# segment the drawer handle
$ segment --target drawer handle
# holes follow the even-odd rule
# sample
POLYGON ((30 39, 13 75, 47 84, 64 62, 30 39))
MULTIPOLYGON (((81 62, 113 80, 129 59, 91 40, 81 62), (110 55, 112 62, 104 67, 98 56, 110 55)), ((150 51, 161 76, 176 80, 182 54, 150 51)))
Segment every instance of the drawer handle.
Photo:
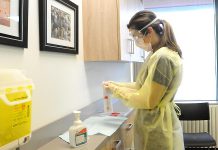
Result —
POLYGON ((121 140, 117 140, 113 142, 115 143, 113 150, 121 150, 121 145, 122 141, 121 140))
POLYGON ((128 131, 132 129, 133 125, 134 124, 129 123, 128 125, 127 123, 127 127, 126 130, 128 131))

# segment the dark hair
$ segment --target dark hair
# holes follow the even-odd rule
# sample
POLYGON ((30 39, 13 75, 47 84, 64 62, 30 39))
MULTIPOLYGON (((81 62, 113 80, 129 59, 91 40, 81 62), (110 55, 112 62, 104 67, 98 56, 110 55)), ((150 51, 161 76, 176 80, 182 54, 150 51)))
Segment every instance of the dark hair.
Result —
MULTIPOLYGON (((168 22, 164 20, 157 19, 154 23, 152 23, 149 27, 152 27, 158 35, 159 35, 160 39, 159 47, 167 47, 172 50, 178 52, 179 56, 182 58, 182 52, 176 41, 172 28, 168 22)), ((144 27, 154 20, 156 18, 157 18, 156 14, 152 12, 147 10, 143 10, 136 13, 130 20, 128 25, 127 26, 128 29, 134 29, 139 31, 143 34, 146 35, 147 33, 147 28, 143 29, 143 27, 144 27), (142 29, 144 30, 141 30, 142 29)))

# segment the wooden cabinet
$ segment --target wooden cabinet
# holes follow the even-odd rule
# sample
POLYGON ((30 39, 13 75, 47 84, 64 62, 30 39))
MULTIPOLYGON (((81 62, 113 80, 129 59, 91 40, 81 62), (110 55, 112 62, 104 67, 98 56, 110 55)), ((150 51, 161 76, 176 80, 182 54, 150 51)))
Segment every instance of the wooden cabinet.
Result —
POLYGON ((134 119, 135 115, 134 110, 128 117, 128 118, 122 125, 112 136, 108 137, 108 139, 103 143, 99 146, 97 150, 131 150, 133 147, 133 140, 134 134, 133 136, 134 126, 134 119))
POLYGON ((136 47, 133 39, 129 36, 129 32, 127 28, 127 25, 131 17, 138 11, 143 9, 143 6, 141 0, 107 0, 109 1, 101 0, 83 0, 83 26, 84 60, 87 61, 135 61, 140 62, 144 61, 144 51, 141 49, 136 47))

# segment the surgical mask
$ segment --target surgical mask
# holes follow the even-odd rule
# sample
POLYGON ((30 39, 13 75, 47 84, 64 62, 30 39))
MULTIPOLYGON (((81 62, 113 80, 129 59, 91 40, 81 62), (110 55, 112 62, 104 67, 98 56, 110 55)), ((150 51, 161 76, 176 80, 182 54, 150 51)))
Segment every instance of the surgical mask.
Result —
POLYGON ((134 39, 137 47, 141 48, 148 52, 151 51, 152 51, 152 47, 150 41, 149 43, 145 43, 143 39, 144 38, 137 38, 135 39, 134 39))

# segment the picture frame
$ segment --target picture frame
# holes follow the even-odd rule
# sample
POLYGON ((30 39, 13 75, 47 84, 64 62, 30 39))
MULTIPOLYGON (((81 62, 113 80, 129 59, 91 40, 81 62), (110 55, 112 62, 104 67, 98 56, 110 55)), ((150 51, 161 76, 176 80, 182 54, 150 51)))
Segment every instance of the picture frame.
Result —
POLYGON ((68 0, 39 0, 39 12, 40 44, 40 50, 43 51, 48 51, 65 53, 78 54, 79 50, 78 41, 79 30, 78 23, 79 17, 78 19, 79 14, 78 9, 78 5, 74 4, 72 1, 68 0))
POLYGON ((26 48, 28 47, 28 0, 0 0, 0 44, 2 44, 19 47, 26 48))

